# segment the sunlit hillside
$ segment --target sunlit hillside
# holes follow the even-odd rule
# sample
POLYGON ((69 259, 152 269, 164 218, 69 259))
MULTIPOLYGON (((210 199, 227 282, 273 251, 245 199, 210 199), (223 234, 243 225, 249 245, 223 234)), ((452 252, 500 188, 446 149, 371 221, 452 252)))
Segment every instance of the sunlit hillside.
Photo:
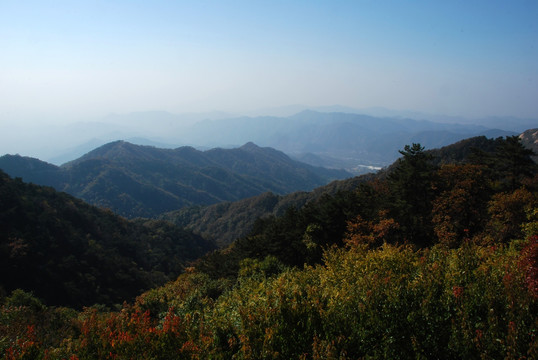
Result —
MULTIPOLYGON (((135 300, 111 307, 97 305, 78 311, 45 303, 29 291, 16 290, 3 296, 0 314, 0 349, 5 359, 85 359, 108 358, 143 359, 207 358, 282 359, 431 358, 533 358, 537 357, 538 299, 538 188, 536 163, 531 159, 532 152, 522 146, 518 136, 489 142, 492 147, 472 148, 469 153, 463 145, 427 152, 418 144, 405 146, 400 159, 382 176, 363 181, 352 189, 317 197, 303 206, 291 207, 281 215, 258 220, 248 235, 236 239, 229 247, 211 252, 198 260, 174 281, 140 294, 135 300)), ((3 249, 12 262, 14 254, 23 258, 35 245, 3 242, 3 249)), ((13 210, 3 209, 4 218, 13 210)))

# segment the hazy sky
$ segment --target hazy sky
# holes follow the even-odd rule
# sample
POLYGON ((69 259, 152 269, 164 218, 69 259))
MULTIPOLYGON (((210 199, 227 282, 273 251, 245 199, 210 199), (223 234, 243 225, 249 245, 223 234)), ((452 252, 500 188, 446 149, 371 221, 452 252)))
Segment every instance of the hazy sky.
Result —
POLYGON ((290 1, 126 1, 19 1, 0 0, 0 125, 22 120, 73 119, 103 116, 107 114, 151 110, 163 110, 175 113, 219 110, 237 112, 294 104, 314 106, 339 104, 359 108, 378 106, 441 114, 474 117, 490 115, 509 115, 538 118, 538 1, 453 0, 449 1, 290 1))

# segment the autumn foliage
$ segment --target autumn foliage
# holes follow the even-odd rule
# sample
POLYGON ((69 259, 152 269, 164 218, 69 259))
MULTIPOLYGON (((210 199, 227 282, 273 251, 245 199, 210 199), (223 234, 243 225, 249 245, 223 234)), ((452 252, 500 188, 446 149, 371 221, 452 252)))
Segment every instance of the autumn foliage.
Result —
POLYGON ((397 175, 365 184, 352 192, 325 199, 301 209, 290 210, 284 217, 261 221, 250 237, 240 239, 229 248, 209 255, 170 283, 142 294, 132 303, 125 303, 115 309, 95 306, 76 311, 67 308, 47 307, 29 293, 18 291, 4 298, 0 313, 0 353, 3 359, 407 359, 527 359, 538 358, 538 236, 537 181, 525 168, 518 167, 517 174, 509 174, 505 166, 499 173, 488 162, 424 166, 421 146, 412 146, 405 153, 414 160, 397 175), (426 193, 415 197, 420 187, 409 188, 403 196, 396 190, 413 180, 413 171, 421 172, 419 179, 426 193), (415 209, 417 213, 406 213, 406 209, 415 209), (414 201, 429 201, 425 205, 414 201))
MULTIPOLYGON (((30 324, 19 334, 12 334, 12 341, 2 344, 5 359, 197 359, 216 358, 271 359, 386 358, 470 358, 485 357, 532 358, 538 356, 537 326, 538 300, 536 293, 536 239, 518 245, 489 247, 469 244, 451 250, 442 246, 416 251, 410 247, 386 245, 371 251, 365 245, 327 251, 322 265, 285 271, 277 276, 268 277, 256 271, 256 263, 244 264, 254 268, 247 277, 238 279, 237 285, 214 300, 194 288, 187 294, 181 288, 185 282, 191 282, 198 274, 184 274, 160 296, 170 296, 177 285, 178 298, 168 297, 166 301, 177 304, 158 314, 152 313, 144 296, 132 305, 126 305, 118 312, 103 312, 93 308, 86 309, 69 320, 74 335, 46 345, 30 324)), ((5 317, 13 308, 4 306, 2 322, 13 321, 5 317)), ((43 314, 57 310, 49 309, 38 310, 43 314)), ((15 321, 24 322, 24 316, 15 321)))

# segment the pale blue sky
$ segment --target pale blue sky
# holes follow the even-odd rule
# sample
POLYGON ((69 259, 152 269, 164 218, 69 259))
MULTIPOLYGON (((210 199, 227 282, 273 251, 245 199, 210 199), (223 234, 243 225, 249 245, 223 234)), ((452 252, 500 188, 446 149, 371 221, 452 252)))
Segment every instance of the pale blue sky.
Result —
POLYGON ((358 108, 378 106, 440 114, 473 117, 509 115, 538 118, 538 1, 360 1, 43 1, 0 1, 0 123, 51 119, 70 120, 146 110, 163 110, 175 113, 219 110, 239 113, 257 109, 296 104, 318 106, 338 104, 358 108))

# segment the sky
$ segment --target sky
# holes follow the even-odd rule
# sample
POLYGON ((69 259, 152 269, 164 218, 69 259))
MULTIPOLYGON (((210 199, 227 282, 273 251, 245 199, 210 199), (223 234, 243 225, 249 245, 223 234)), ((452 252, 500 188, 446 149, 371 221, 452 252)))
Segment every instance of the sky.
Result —
POLYGON ((538 0, 402 1, 364 0, 342 1, 158 1, 115 0, 101 1, 20 1, 0 0, 0 128, 15 123, 43 123, 49 121, 70 121, 103 117, 108 114, 158 110, 174 113, 220 111, 236 113, 295 104, 311 106, 341 105, 356 108, 382 107, 464 117, 509 116, 538 119, 538 0))

